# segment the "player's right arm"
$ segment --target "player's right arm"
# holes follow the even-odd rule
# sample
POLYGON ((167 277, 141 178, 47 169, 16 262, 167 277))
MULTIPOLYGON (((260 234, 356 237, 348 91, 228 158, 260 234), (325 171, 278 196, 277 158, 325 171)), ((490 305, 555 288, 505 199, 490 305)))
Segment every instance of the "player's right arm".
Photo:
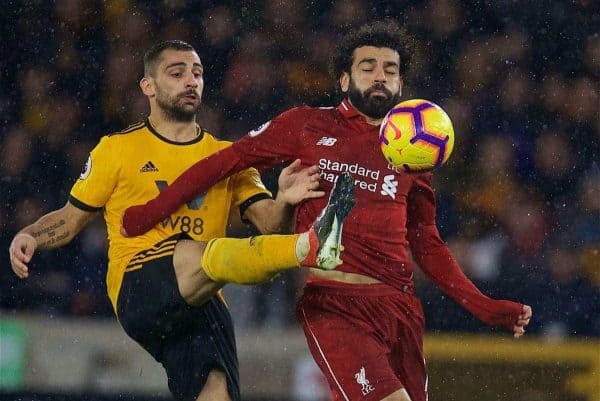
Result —
POLYGON ((18 277, 23 279, 29 277, 29 270, 28 265, 36 249, 52 249, 60 247, 69 243, 82 229, 93 216, 95 213, 82 210, 74 206, 68 202, 63 208, 56 210, 45 215, 40 218, 34 223, 24 228, 18 233, 14 237, 9 248, 11 266, 14 272, 18 277))
POLYGON ((19 278, 27 278, 29 274, 28 265, 36 249, 51 249, 63 246, 71 241, 81 230, 95 213, 103 208, 111 195, 118 179, 120 151, 114 147, 113 142, 109 137, 103 137, 98 144, 92 151, 79 178, 73 186, 70 193, 69 200, 63 208, 46 214, 33 224, 22 229, 14 238, 9 248, 12 269, 19 278))
POLYGON ((189 168, 155 198, 143 205, 130 206, 124 213, 122 225, 122 235, 127 236, 136 236, 145 233, 176 210, 183 204, 188 202, 221 180, 249 167, 254 167, 261 170, 295 159, 300 145, 301 132, 307 119, 306 108, 296 108, 283 113, 237 141, 233 145, 199 161, 189 168))

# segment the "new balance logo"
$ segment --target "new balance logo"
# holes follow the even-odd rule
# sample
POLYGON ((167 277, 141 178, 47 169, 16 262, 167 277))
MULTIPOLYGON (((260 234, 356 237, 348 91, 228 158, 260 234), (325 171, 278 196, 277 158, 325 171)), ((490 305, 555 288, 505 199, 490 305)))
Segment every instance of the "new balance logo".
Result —
POLYGON ((381 195, 388 196, 392 197, 394 200, 397 191, 398 181, 394 180, 395 176, 393 175, 387 175, 384 177, 384 181, 382 185, 381 195))
POLYGON ((152 161, 148 161, 142 168, 141 166, 140 172, 157 172, 159 171, 157 167, 154 165, 152 161))
POLYGON ((361 390, 363 395, 367 395, 375 389, 374 386, 370 385, 370 383, 368 379, 367 381, 365 369, 366 368, 362 367, 361 368, 358 373, 355 374, 355 378, 358 384, 362 386, 361 390))
POLYGON ((317 147, 318 145, 325 146, 332 146, 336 143, 337 139, 335 138, 327 137, 323 137, 316 143, 317 147))

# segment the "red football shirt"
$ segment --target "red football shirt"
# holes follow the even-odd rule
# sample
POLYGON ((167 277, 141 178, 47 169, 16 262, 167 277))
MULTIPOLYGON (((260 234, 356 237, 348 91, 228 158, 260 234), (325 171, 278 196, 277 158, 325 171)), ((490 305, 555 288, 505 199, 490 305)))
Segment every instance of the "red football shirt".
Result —
MULTIPOLYGON (((355 205, 345 222, 342 240, 345 250, 342 257, 344 263, 335 270, 366 275, 398 288, 411 283, 412 269, 408 253, 407 226, 407 201, 420 186, 426 191, 431 191, 427 176, 410 175, 392 168, 381 154, 378 137, 379 128, 370 124, 345 100, 336 108, 319 108, 301 107, 285 112, 233 144, 233 148, 243 164, 267 168, 279 163, 300 158, 304 165, 317 165, 321 170, 321 188, 328 192, 341 172, 349 172, 355 179, 355 205)), ((327 198, 309 200, 300 205, 297 212, 296 231, 302 232, 307 230, 324 207, 327 198)), ((430 203, 422 206, 429 208, 435 207, 430 203)), ((434 216, 433 210, 428 214, 434 216)))
MULTIPOLYGON (((336 108, 322 108, 300 107, 289 110, 251 132, 231 146, 198 162, 184 173, 156 198, 142 207, 129 209, 123 219, 123 226, 131 236, 141 234, 166 217, 174 210, 225 177, 250 166, 263 170, 281 163, 299 158, 306 165, 317 165, 321 168, 322 188, 329 191, 338 175, 347 170, 355 179, 355 192, 356 204, 344 224, 342 242, 345 248, 342 258, 344 263, 336 270, 367 275, 400 290, 412 285, 412 267, 409 256, 409 247, 416 262, 433 282, 456 301, 487 324, 512 328, 523 308, 521 304, 491 299, 480 292, 464 274, 439 235, 435 222, 435 197, 430 184, 431 174, 408 174, 392 168, 381 154, 378 139, 378 127, 371 125, 345 100, 336 108)), ((312 224, 325 205, 326 198, 309 200, 298 207, 296 232, 304 232, 312 224)))

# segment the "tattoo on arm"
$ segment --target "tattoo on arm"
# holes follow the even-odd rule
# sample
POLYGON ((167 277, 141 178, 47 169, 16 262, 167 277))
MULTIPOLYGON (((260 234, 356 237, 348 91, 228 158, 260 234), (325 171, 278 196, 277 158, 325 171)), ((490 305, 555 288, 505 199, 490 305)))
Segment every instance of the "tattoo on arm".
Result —
POLYGON ((64 239, 68 238, 70 233, 67 231, 62 234, 53 237, 48 239, 47 241, 41 242, 38 243, 38 247, 43 248, 50 247, 54 245, 59 245, 64 239))
POLYGON ((59 246, 63 244, 64 240, 70 238, 70 232, 66 227, 66 222, 64 219, 60 219, 60 220, 48 226, 33 230, 29 233, 38 241, 38 247, 43 248, 51 248, 55 246, 59 246))
POLYGON ((66 223, 64 219, 62 219, 57 222, 47 227, 45 227, 39 230, 32 231, 31 234, 34 238, 38 239, 41 235, 46 234, 50 237, 54 237, 56 234, 56 230, 62 226, 64 226, 66 223))

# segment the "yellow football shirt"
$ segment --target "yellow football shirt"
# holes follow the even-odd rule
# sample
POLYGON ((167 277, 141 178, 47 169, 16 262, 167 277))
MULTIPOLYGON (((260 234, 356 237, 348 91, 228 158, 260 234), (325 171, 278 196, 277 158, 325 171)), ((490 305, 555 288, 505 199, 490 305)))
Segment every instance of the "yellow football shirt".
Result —
POLYGON ((270 193, 264 186, 256 169, 247 169, 218 183, 205 193, 201 194, 143 235, 131 238, 123 237, 120 233, 121 220, 126 208, 133 205, 145 203, 158 195, 159 191, 171 183, 192 164, 230 145, 230 142, 217 140, 209 133, 199 128, 199 136, 193 140, 185 143, 173 142, 157 133, 147 120, 131 126, 122 132, 103 137, 93 150, 79 178, 71 190, 69 201, 75 206, 86 211, 103 211, 107 227, 109 246, 108 252, 109 260, 106 280, 109 297, 115 309, 124 271, 132 257, 142 251, 150 249, 156 244, 175 234, 184 232, 196 240, 207 240, 225 235, 230 209, 253 201, 270 197, 270 193))

